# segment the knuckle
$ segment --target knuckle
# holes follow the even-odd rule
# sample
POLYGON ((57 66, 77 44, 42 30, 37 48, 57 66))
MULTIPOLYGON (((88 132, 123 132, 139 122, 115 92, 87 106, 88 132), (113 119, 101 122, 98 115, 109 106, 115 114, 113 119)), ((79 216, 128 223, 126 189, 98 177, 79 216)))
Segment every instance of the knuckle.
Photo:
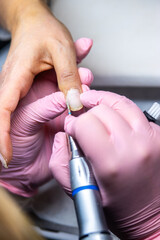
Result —
POLYGON ((124 103, 131 104, 133 103, 130 99, 125 96, 121 95, 123 96, 119 96, 119 101, 124 103))
POLYGON ((50 39, 51 42, 53 46, 60 51, 64 50, 65 49, 69 49, 69 50, 74 48, 74 44, 72 40, 68 39, 64 36, 62 36, 61 39, 50 39))
POLYGON ((109 181, 110 182, 116 181, 114 180, 117 179, 118 173, 119 172, 118 169, 117 163, 116 165, 115 162, 111 161, 107 164, 106 171, 104 172, 104 176, 106 176, 106 174, 109 181))
POLYGON ((71 36, 69 37, 65 35, 63 35, 63 37, 62 35, 60 39, 57 39, 57 43, 61 46, 65 47, 66 48, 74 48, 74 44, 72 39, 71 36))
POLYGON ((66 81, 67 81, 71 79, 75 79, 77 76, 77 74, 73 71, 64 70, 61 74, 61 77, 60 77, 63 82, 66 81))
POLYGON ((127 104, 129 108, 130 107, 134 105, 135 105, 135 103, 126 97, 122 95, 120 95, 117 97, 117 101, 115 101, 115 102, 112 106, 113 109, 119 109, 120 106, 127 106, 127 104))
POLYGON ((65 47, 70 49, 74 49, 74 45, 73 41, 69 40, 70 39, 65 39, 64 44, 65 47))
POLYGON ((106 188, 107 186, 108 191, 112 191, 114 186, 116 186, 118 181, 119 181, 120 173, 121 175, 119 167, 116 163, 111 162, 109 163, 107 162, 106 166, 103 166, 102 170, 101 168, 101 173, 99 177, 100 182, 102 182, 105 186, 106 188))

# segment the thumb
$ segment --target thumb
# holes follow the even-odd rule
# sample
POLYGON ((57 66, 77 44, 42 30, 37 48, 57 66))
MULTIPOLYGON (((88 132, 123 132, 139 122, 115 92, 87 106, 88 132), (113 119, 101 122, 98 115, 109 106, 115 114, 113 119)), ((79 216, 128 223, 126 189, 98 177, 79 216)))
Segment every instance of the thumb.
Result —
MULTIPOLYGON (((91 108, 100 104, 101 103, 105 103, 105 100, 107 97, 110 98, 109 92, 101 91, 91 90, 87 92, 83 92, 80 96, 80 99, 83 105, 88 108, 91 108)), ((118 94, 114 94, 114 96, 119 96, 118 95, 118 94)), ((114 98, 115 101, 115 97, 114 98)), ((117 98, 116 99, 117 101, 117 98)))
POLYGON ((44 97, 32 103, 22 107, 17 108, 17 109, 14 114, 12 120, 12 134, 17 129, 21 129, 20 133, 28 135, 29 134, 34 134, 38 129, 42 127, 42 123, 44 123, 55 118, 65 111, 66 107, 65 99, 63 93, 59 92, 57 92, 50 95, 44 97))
POLYGON ((67 135, 63 132, 60 132, 56 134, 54 140, 53 149, 49 165, 49 167, 55 179, 56 179, 66 192, 67 194, 71 195, 70 177, 69 168, 69 163, 70 157, 71 157, 69 152, 67 135))

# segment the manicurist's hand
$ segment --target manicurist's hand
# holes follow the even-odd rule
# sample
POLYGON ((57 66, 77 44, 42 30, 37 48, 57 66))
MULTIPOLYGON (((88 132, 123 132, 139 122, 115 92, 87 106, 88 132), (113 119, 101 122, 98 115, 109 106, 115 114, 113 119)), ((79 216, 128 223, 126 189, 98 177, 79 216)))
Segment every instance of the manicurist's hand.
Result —
MULTIPOLYGON (((49 168, 49 163, 52 152, 53 143, 55 134, 59 131, 63 131, 64 125, 64 119, 67 114, 66 107, 66 101, 63 93, 58 91, 56 76, 54 70, 49 70, 39 74, 36 78, 33 85, 27 95, 20 102, 11 119, 11 138, 13 146, 13 155, 12 160, 9 165, 8 169, 2 168, 0 175, 0 185, 6 188, 10 191, 21 196, 29 197, 35 194, 38 187, 50 180, 53 177, 49 168)), ((79 71, 79 75, 82 83, 90 85, 93 79, 93 75, 88 69, 80 68, 79 71)))
POLYGON ((32 84, 35 76, 40 72, 54 68, 56 73, 59 88, 67 97, 68 90, 75 89, 69 93, 67 98, 73 110, 80 109, 82 106, 79 100, 79 92, 81 92, 81 84, 76 63, 80 61, 80 58, 76 59, 76 54, 83 54, 85 49, 85 56, 89 51, 93 41, 84 38, 81 45, 81 48, 77 49, 75 47, 71 35, 65 26, 55 18, 42 0, 0 0, 0 20, 3 26, 11 32, 12 38, 11 45, 7 59, 3 67, 1 75, 0 98, 0 157, 5 159, 8 164, 10 162, 12 154, 12 148, 10 136, 10 118, 11 114, 15 109, 20 99, 26 95, 32 84))
MULTIPOLYGON (((87 91, 81 94, 81 101, 85 107, 90 110, 78 117, 67 116, 65 122, 65 131, 77 140, 86 157, 91 163, 101 193, 103 205, 105 208, 108 224, 111 230, 123 240, 132 239, 136 240, 145 239, 160 239, 160 174, 160 127, 153 123, 148 122, 142 111, 130 100, 122 96, 110 92, 96 91, 87 91)), ((53 151, 50 163, 50 167, 55 177, 67 192, 70 192, 69 169, 68 165, 70 156, 67 145, 66 133, 58 133, 55 137, 53 151)))

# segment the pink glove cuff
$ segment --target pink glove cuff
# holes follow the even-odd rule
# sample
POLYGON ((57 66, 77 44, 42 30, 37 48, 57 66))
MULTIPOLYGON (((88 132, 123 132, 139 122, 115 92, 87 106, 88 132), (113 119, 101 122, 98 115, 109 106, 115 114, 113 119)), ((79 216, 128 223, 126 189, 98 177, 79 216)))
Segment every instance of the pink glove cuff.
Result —
POLYGON ((123 235, 126 236, 126 239, 137 240, 151 240, 160 239, 160 216, 159 218, 160 212, 160 207, 159 209, 160 203, 160 196, 157 197, 157 198, 144 208, 135 214, 132 214, 132 215, 120 220, 118 220, 119 224, 118 223, 119 232, 123 232, 123 235))
POLYGON ((0 186, 4 187, 4 188, 13 193, 24 197, 30 197, 34 196, 37 192, 39 190, 35 190, 31 192, 26 192, 21 189, 19 189, 7 183, 2 181, 1 179, 0 181, 0 186))

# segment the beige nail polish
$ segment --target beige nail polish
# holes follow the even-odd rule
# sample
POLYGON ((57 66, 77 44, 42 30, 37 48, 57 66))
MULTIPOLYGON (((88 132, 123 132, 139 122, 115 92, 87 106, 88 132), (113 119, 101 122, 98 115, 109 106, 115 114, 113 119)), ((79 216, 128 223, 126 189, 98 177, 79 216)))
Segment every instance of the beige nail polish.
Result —
POLYGON ((67 93, 66 100, 70 107, 72 111, 76 111, 80 110, 83 106, 80 100, 80 93, 78 89, 71 88, 67 93))
POLYGON ((4 168, 8 168, 7 162, 4 158, 0 152, 0 160, 2 164, 2 165, 4 168))

